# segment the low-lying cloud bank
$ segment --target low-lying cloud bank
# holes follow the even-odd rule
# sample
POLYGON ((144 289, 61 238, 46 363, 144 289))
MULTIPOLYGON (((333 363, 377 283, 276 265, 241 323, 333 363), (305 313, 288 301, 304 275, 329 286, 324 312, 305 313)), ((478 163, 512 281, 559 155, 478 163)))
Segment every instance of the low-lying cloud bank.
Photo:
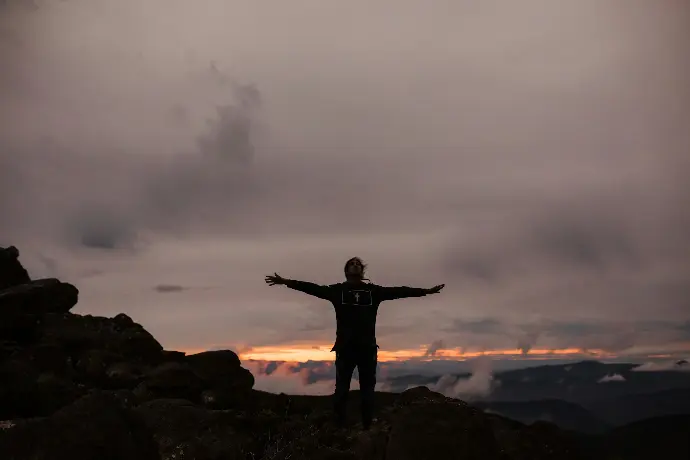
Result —
POLYGON ((641 372, 673 371, 684 372, 690 372, 690 366, 687 360, 674 361, 670 360, 659 362, 651 362, 645 363, 639 366, 632 369, 632 371, 641 372))

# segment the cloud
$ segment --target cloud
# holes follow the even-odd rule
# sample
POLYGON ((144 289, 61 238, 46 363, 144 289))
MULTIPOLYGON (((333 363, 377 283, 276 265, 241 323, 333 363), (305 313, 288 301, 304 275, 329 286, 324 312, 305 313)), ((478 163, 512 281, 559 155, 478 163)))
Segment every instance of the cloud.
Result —
POLYGON ((462 333, 467 332, 475 334, 496 334, 504 332, 504 326, 498 319, 490 318, 484 318, 480 319, 467 320, 459 319, 455 319, 449 329, 450 330, 462 333))
POLYGON ((638 372, 648 372, 671 371, 686 372, 690 371, 690 366, 687 360, 674 361, 670 360, 669 361, 653 362, 648 362, 636 367, 630 370, 638 372))
POLYGON ((598 383, 615 382, 622 382, 626 381, 625 377, 619 374, 613 374, 607 375, 598 380, 598 383))
MULTIPOLYGON (((335 373, 334 362, 316 362, 298 363, 250 360, 243 362, 243 366, 250 370, 255 377, 255 389, 276 393, 316 395, 329 395, 333 393, 335 386, 335 373)), ((385 381, 379 381, 376 386, 376 391, 391 391, 391 384, 385 381)), ((351 390, 360 389, 356 370, 351 385, 351 390)))
POLYGON ((201 8, 191 3, 74 0, 41 3, 36 10, 6 5, 0 18, 0 93, 0 241, 17 245, 31 273, 55 273, 80 287, 79 312, 114 315, 125 309, 170 347, 202 348, 211 343, 281 344, 301 340, 324 345, 333 338, 333 310, 287 290, 267 289, 262 276, 277 269, 290 277, 329 283, 342 279, 342 263, 357 253, 367 260, 372 281, 383 284, 421 286, 448 285, 441 295, 386 304, 379 311, 379 340, 386 349, 416 348, 437 339, 447 346, 474 349, 555 347, 608 348, 619 352, 688 338, 682 327, 664 337, 658 318, 681 326, 687 319, 690 274, 688 270, 687 151, 686 70, 686 8, 634 0, 635 9, 577 1, 566 7, 538 0, 508 6, 485 1, 468 16, 462 3, 439 8, 403 1, 392 19, 387 9, 360 1, 336 8, 318 6, 319 21, 304 19, 316 7, 299 1, 277 7, 270 18, 255 4, 218 3, 201 8), (187 289, 162 298, 152 287, 161 279, 214 289, 187 289), (535 24, 558 25, 535 35, 535 24), (352 20, 362 33, 351 35, 352 20), (59 263, 48 265, 39 252, 59 263))
POLYGON ((424 354, 425 357, 431 357, 436 356, 437 352, 445 348, 445 344, 443 340, 436 340, 431 343, 427 348, 427 349, 424 354))
POLYGON ((472 373, 469 378, 465 378, 454 376, 449 374, 443 375, 434 385, 428 386, 431 390, 436 391, 450 397, 470 400, 474 398, 487 396, 491 393, 493 379, 491 358, 483 357, 471 360, 472 373))
POLYGON ((168 293, 179 292, 183 291, 187 289, 186 287, 179 285, 161 284, 156 286, 155 285, 154 290, 160 293, 168 293))
POLYGON ((630 350, 640 343, 662 343, 670 341, 682 342, 684 338, 682 331, 674 321, 618 321, 596 319, 567 321, 544 318, 523 322, 518 318, 513 321, 500 320, 496 318, 481 318, 467 320, 455 319, 444 331, 472 345, 500 340, 507 345, 520 349, 525 356, 535 347, 550 349, 564 349, 579 348, 584 352, 588 350, 602 350, 614 353, 630 350), (512 343, 506 341, 512 339, 512 343))
POLYGON ((304 380, 302 374, 294 372, 293 365, 286 363, 277 363, 270 367, 270 372, 266 372, 266 369, 262 369, 256 362, 248 362, 243 364, 247 369, 251 371, 255 378, 254 389, 276 393, 318 395, 327 395, 333 393, 334 385, 334 380, 321 381, 307 384, 304 380))

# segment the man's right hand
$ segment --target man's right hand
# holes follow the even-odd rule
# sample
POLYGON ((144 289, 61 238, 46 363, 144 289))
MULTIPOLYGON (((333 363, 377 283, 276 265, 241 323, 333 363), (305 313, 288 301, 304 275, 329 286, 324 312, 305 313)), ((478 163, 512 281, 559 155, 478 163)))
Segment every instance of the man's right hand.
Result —
POLYGON ((285 283, 286 279, 282 277, 276 273, 273 274, 275 275, 269 275, 265 277, 265 281, 269 286, 286 284, 285 283))

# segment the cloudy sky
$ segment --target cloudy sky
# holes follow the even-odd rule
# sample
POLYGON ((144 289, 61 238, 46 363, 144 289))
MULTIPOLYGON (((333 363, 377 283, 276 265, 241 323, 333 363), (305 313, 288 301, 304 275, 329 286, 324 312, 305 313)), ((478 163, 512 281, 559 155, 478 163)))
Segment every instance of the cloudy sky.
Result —
POLYGON ((266 287, 263 276, 276 271, 286 277, 324 283, 340 282, 344 260, 358 255, 370 264, 369 277, 378 284, 428 287, 445 282, 443 294, 382 304, 377 328, 383 359, 424 355, 449 356, 487 352, 625 355, 682 353, 690 349, 690 217, 687 186, 690 118, 689 8, 684 0, 450 1, 247 2, 211 0, 37 0, 32 3, 9 0, 0 5, 0 245, 16 245, 33 277, 58 277, 79 287, 81 299, 74 312, 111 316, 124 311, 151 331, 167 348, 191 351, 221 347, 243 350, 247 359, 329 359, 335 321, 331 306, 282 287, 266 287))

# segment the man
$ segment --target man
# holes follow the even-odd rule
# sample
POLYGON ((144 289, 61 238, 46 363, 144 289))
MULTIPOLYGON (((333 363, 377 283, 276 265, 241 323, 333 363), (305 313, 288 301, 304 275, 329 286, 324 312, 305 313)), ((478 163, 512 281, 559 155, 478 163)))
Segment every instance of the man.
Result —
POLYGON ((368 429, 373 419, 374 390, 376 382, 377 352, 378 346, 376 342, 375 329, 378 307, 382 301, 411 297, 419 297, 440 292, 444 285, 438 285, 429 289, 405 287, 384 287, 364 282, 365 265, 360 258, 355 257, 347 261, 344 268, 346 282, 329 285, 319 285, 314 283, 283 278, 277 274, 266 276, 265 280, 270 286, 282 285, 331 302, 335 309, 337 326, 335 343, 331 351, 336 351, 336 385, 333 398, 337 424, 341 425, 345 422, 346 404, 354 368, 358 367, 360 388, 362 422, 364 429, 368 429))

